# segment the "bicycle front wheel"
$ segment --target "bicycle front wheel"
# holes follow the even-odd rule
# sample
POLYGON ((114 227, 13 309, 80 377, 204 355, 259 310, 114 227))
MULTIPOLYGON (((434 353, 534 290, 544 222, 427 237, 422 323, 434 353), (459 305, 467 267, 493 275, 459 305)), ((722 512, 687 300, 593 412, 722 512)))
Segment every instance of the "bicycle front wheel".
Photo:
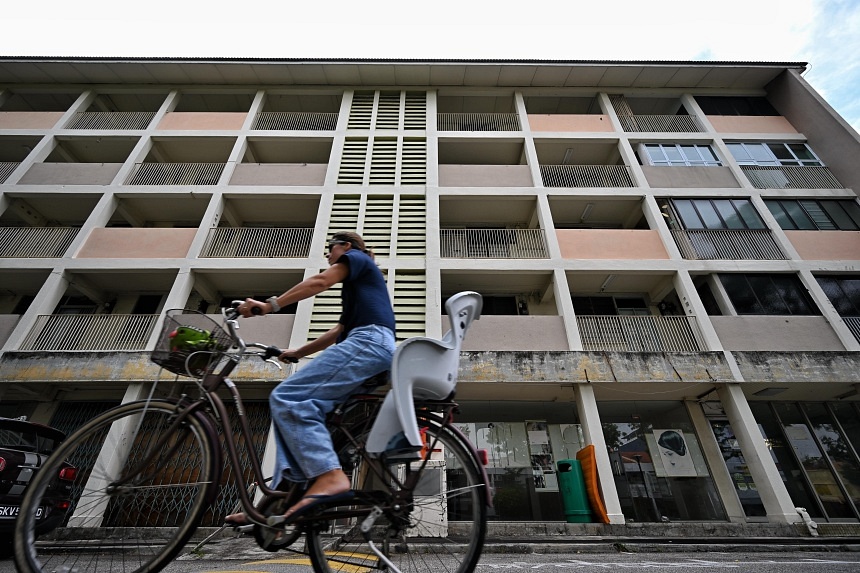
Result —
MULTIPOLYGON (((433 421, 419 419, 419 427, 426 437, 425 460, 388 465, 401 484, 409 473, 420 471, 420 479, 407 498, 412 502, 396 507, 390 503, 390 494, 398 488, 390 483, 382 483, 363 458, 354 459, 351 475, 356 490, 387 492, 389 501, 380 503, 384 512, 375 522, 371 532, 371 541, 386 558, 379 558, 370 548, 360 530, 361 523, 369 512, 369 508, 359 509, 360 517, 331 522, 327 527, 309 527, 307 534, 308 549, 314 570, 318 573, 348 572, 387 569, 387 559, 403 573, 471 573, 479 560, 486 531, 486 485, 477 460, 469 447, 457 433, 433 421)), ((347 511, 355 508, 335 508, 347 511)))
POLYGON ((181 549, 193 533, 217 490, 217 465, 219 453, 211 420, 201 413, 194 413, 178 420, 180 409, 174 402, 154 400, 121 405, 98 416, 73 433, 49 458, 31 481, 20 510, 14 543, 16 565, 21 573, 43 573, 57 571, 84 573, 112 571, 151 573, 161 570, 181 549))

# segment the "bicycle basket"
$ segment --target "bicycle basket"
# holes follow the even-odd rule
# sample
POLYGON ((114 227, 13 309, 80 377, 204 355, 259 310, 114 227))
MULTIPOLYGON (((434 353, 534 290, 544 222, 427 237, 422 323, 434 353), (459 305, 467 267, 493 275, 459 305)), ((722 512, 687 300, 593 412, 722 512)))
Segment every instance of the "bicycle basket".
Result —
POLYGON ((175 374, 200 378, 213 370, 218 364, 232 344, 232 339, 222 327, 209 317, 201 313, 175 309, 166 311, 164 323, 156 347, 151 356, 152 362, 175 374))

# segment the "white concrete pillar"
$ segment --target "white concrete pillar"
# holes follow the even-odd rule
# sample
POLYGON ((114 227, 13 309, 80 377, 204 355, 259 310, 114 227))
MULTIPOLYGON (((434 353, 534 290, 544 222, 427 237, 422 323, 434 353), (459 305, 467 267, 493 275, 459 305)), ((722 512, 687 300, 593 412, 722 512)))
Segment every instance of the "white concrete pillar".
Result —
POLYGON ((698 402, 694 400, 685 400, 684 403, 696 433, 703 454, 709 467, 716 488, 727 514, 729 521, 739 523, 746 523, 746 514, 738 497, 732 477, 727 468, 718 443, 707 418, 698 402))
POLYGON ((575 384, 577 410, 584 437, 586 444, 594 445, 597 465, 597 472, 603 499, 611 524, 624 524, 625 520, 617 491, 599 416, 593 387, 589 384, 575 384))
POLYGON ((800 517, 797 512, 755 419, 740 385, 731 383, 717 386, 718 395, 763 503, 769 521, 775 523, 793 523, 799 521, 800 517))

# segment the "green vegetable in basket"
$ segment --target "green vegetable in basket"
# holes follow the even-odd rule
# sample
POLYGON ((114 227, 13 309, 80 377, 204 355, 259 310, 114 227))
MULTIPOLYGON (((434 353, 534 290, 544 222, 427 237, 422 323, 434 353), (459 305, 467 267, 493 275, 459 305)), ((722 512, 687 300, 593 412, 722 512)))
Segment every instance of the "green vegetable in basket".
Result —
POLYGON ((203 351, 212 349, 217 345, 213 335, 210 331, 190 326, 179 326, 168 335, 171 351, 176 352, 190 352, 203 351))

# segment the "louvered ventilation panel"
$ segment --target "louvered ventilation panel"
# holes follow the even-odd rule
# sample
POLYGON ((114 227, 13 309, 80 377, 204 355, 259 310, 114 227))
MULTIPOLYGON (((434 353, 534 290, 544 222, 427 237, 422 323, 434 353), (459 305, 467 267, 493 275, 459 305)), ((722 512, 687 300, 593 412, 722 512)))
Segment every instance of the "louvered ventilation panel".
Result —
POLYGON ((317 295, 314 300, 314 305, 310 325, 308 331, 308 340, 314 340, 331 329, 337 324, 341 311, 341 285, 339 284, 326 291, 317 295))
POLYGON ((405 138, 403 141, 401 158, 400 181, 400 185, 426 185, 427 160, 427 152, 426 139, 422 138, 405 138))
POLYGON ((358 227, 361 202, 361 197, 358 195, 336 195, 332 207, 327 238, 330 238, 333 233, 340 231, 356 231, 358 227))
POLYGON ((426 331, 425 327, 426 315, 426 278, 423 272, 396 271, 394 289, 394 307, 397 324, 397 341, 416 336, 424 336, 426 331))
POLYGON ((391 231, 393 223, 394 201, 393 195, 371 195, 367 197, 362 235, 368 245, 372 246, 375 255, 382 257, 389 257, 391 253, 391 231))
POLYGON ((369 185, 394 185, 396 180, 397 164, 397 138, 387 138, 375 137, 373 144, 373 148, 369 178, 369 185))
POLYGON ((426 93, 422 92, 407 92, 405 98, 404 130, 422 130, 426 129, 426 93))
POLYGON ((373 92, 356 92, 353 97, 347 128, 350 129, 371 129, 372 121, 375 96, 373 92))
POLYGON ((368 138, 347 138, 345 141, 338 176, 338 184, 353 185, 362 185, 364 182, 364 177, 368 146, 368 138))
POLYGON ((410 258, 414 257, 423 258, 426 254, 426 199, 422 196, 401 196, 399 202, 397 236, 397 257, 402 258, 410 258))
POLYGON ((400 126, 401 92, 389 93, 384 92, 380 94, 377 111, 375 128, 380 130, 385 129, 397 130, 400 126))

